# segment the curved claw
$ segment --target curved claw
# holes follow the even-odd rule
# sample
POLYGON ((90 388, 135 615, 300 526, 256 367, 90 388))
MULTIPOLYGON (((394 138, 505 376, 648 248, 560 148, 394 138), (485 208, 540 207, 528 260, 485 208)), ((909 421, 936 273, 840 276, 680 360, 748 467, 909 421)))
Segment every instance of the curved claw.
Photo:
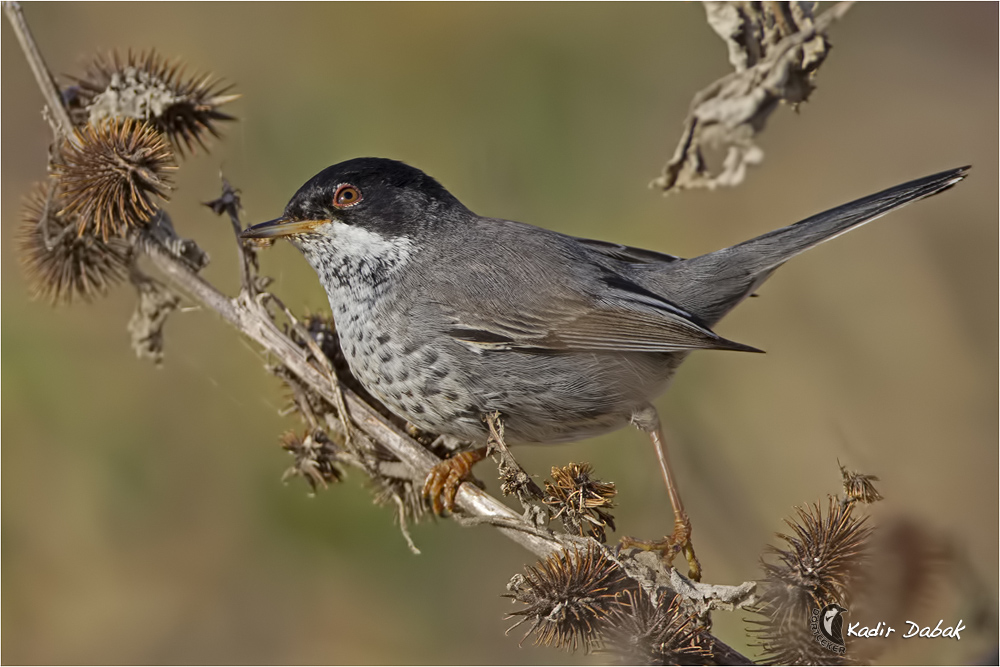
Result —
POLYGON ((688 577, 694 581, 701 581, 701 567, 694 550, 691 540, 691 524, 686 514, 675 519, 674 531, 671 535, 659 540, 647 541, 634 539, 630 537, 621 538, 620 543, 623 548, 637 548, 649 551, 659 551, 664 559, 671 562, 676 555, 683 552, 688 564, 688 577))
POLYGON ((443 515, 446 509, 451 514, 455 509, 455 497, 462 482, 468 478, 474 465, 486 457, 486 447, 466 452, 461 452, 435 465, 428 474, 422 490, 422 495, 430 500, 434 514, 443 515))

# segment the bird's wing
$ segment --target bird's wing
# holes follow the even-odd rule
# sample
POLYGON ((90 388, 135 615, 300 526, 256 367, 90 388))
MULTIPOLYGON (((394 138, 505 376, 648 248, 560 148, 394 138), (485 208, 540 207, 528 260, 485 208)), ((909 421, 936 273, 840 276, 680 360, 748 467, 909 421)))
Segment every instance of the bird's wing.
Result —
POLYGON ((547 284, 535 293, 518 295, 509 290, 494 288, 460 312, 446 305, 452 301, 443 294, 439 302, 451 322, 446 334, 479 350, 512 350, 670 352, 699 349, 760 350, 718 336, 680 307, 606 267, 594 266, 594 280, 587 283, 599 288, 595 294, 587 294, 563 285, 547 284))
POLYGON ((421 293, 420 302, 431 306, 435 314, 413 312, 415 318, 425 317, 425 324, 477 350, 510 350, 672 352, 700 349, 759 350, 719 337, 695 316, 673 303, 669 296, 652 291, 635 271, 681 260, 676 257, 610 243, 580 239, 510 221, 479 218, 460 228, 441 255, 420 257, 411 266, 408 289, 421 293))
POLYGON ((678 256, 658 252, 621 244, 578 237, 572 237, 577 243, 588 250, 604 257, 633 264, 646 264, 669 263, 681 260, 678 256))

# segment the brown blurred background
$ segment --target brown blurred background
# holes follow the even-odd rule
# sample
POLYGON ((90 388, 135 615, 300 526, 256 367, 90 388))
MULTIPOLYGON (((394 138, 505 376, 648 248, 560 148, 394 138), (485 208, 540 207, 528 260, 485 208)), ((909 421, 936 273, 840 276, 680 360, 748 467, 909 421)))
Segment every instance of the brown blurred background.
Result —
MULTIPOLYGON (((713 250, 908 179, 968 163, 975 165, 968 182, 797 258, 718 328, 722 335, 768 350, 768 355, 695 354, 659 405, 674 437, 675 457, 708 581, 733 584, 759 576, 757 558, 792 507, 839 491, 838 461, 881 477, 885 501, 872 510, 878 525, 905 518, 953 546, 958 558, 916 620, 932 623, 995 613, 998 572, 997 341, 998 97, 997 4, 859 4, 830 32, 835 48, 818 74, 818 90, 798 114, 780 108, 760 140, 767 160, 737 189, 662 197, 645 187, 673 151, 691 96, 729 69, 724 45, 706 25, 700 4, 28 4, 24 11, 53 70, 73 75, 97 49, 152 47, 233 81, 243 97, 229 109, 239 117, 209 154, 184 161, 169 210, 181 235, 196 237, 215 259, 205 275, 231 294, 238 279, 229 225, 198 204, 217 196, 219 169, 242 191, 248 223, 275 217, 299 184, 328 164, 363 154, 402 159, 433 174, 476 212, 689 256, 713 250)), ((8 663, 494 663, 593 662, 596 658, 516 645, 519 633, 504 638, 505 582, 534 558, 488 528, 463 529, 446 520, 414 528, 423 556, 410 555, 388 509, 375 508, 360 476, 310 499, 303 484, 278 481, 289 460, 276 444, 279 433, 300 424, 276 413, 285 401, 279 383, 263 371, 256 352, 215 316, 196 310, 174 315, 167 326, 166 362, 160 370, 133 356, 125 329, 135 298, 126 286, 94 304, 57 308, 29 300, 16 253, 20 198, 44 174, 49 132, 35 85, 6 21, 2 29, 3 345, 3 662, 8 663)), ((669 527, 667 500, 650 449, 639 433, 623 431, 595 441, 515 452, 540 477, 553 465, 587 459, 620 487, 619 534, 657 537, 669 527)), ((278 295, 299 312, 328 307, 314 273, 286 243, 261 257, 278 295)), ((995 615, 957 641, 897 641, 886 661, 974 661, 996 644, 995 615)), ((717 632, 736 646, 744 646, 741 614, 717 614, 717 632)))

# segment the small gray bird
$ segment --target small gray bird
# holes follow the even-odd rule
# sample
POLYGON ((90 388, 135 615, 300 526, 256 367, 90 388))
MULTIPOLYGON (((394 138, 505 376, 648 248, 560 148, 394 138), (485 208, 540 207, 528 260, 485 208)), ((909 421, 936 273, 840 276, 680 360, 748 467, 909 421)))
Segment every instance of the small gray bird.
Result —
MULTIPOLYGON (((968 168, 956 169, 906 183, 731 247, 690 259, 607 242, 573 237, 515 221, 482 217, 469 210, 433 178, 399 161, 360 157, 324 169, 298 189, 279 218, 245 230, 243 238, 288 237, 316 271, 328 295, 346 361, 363 386, 399 416, 424 429, 482 444, 487 433, 483 415, 500 412, 509 442, 554 443, 582 439, 633 424, 652 435, 675 510, 675 527, 679 540, 686 543, 690 528, 670 473, 658 417, 650 401, 665 391, 675 370, 691 351, 701 349, 759 351, 716 335, 710 328, 765 281, 780 265, 801 252, 915 200, 941 192, 963 179, 968 168)), ((444 502, 450 510, 457 484, 454 474, 444 502)), ((440 492, 440 481, 427 488, 440 492)))

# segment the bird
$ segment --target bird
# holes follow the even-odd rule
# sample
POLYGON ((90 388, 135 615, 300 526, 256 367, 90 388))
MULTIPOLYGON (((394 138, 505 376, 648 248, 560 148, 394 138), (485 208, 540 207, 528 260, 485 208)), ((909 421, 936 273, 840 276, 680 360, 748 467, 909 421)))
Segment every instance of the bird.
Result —
POLYGON ((697 560, 690 542, 690 526, 669 461, 659 416, 652 402, 667 389, 679 365, 694 350, 760 351, 716 334, 711 328, 792 257, 913 201, 945 191, 966 177, 968 167, 953 169, 895 186, 726 248, 688 259, 613 242, 575 237, 520 222, 477 215, 431 176, 401 161, 363 156, 322 169, 297 190, 279 218, 248 227, 240 236, 247 239, 288 239, 314 268, 328 297, 343 354, 359 384, 396 414, 417 427, 473 445, 434 469, 424 488, 436 511, 454 510, 455 490, 475 462, 485 457, 486 415, 500 414, 507 443, 555 443, 581 440, 633 424, 650 435, 674 510, 674 532, 666 542, 687 554, 691 573, 697 575, 697 560))

